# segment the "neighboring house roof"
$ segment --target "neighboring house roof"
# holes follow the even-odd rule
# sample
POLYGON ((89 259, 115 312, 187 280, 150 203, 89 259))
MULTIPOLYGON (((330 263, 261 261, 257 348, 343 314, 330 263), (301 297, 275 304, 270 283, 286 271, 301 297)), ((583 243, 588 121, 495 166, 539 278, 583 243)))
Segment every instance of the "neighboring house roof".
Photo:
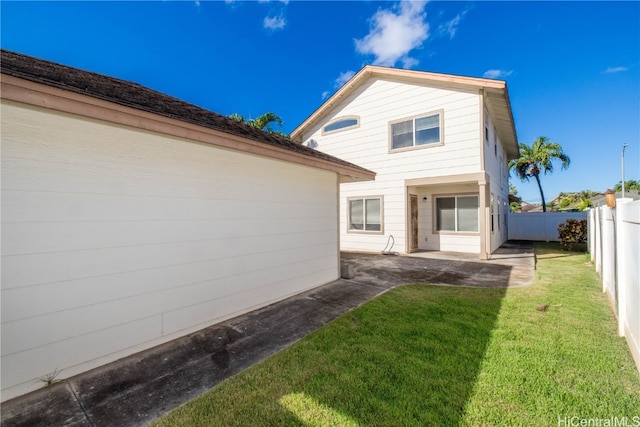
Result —
POLYGON ((542 208, 541 205, 536 205, 528 203, 523 201, 521 205, 521 212, 542 212, 542 208))
POLYGON ((440 86, 482 89, 487 106, 495 120, 499 136, 504 143, 509 159, 515 158, 519 156, 518 142, 506 82, 497 80, 426 72, 366 65, 290 134, 293 140, 297 140, 320 121, 340 102, 370 79, 385 79, 425 85, 431 84, 440 86))
MULTIPOLYGON (((594 207, 606 206, 606 197, 604 193, 603 194, 599 194, 589 199, 594 207)), ((638 190, 632 189, 625 192, 625 198, 629 198, 635 200, 640 200, 640 191, 638 190)), ((615 199, 622 198, 622 192, 620 191, 614 194, 615 199)))
MULTIPOLYGON (((269 146, 275 150, 279 149, 295 153, 294 158, 306 157, 314 160, 312 164, 358 179, 374 179, 375 173, 362 167, 299 144, 280 136, 271 134, 237 121, 135 83, 55 63, 2 49, 1 53, 0 68, 2 74, 105 101, 123 106, 207 128, 233 135, 269 146)), ((270 154, 265 150, 253 150, 254 154, 270 154)), ((3 89, 2 98, 7 97, 3 89)))

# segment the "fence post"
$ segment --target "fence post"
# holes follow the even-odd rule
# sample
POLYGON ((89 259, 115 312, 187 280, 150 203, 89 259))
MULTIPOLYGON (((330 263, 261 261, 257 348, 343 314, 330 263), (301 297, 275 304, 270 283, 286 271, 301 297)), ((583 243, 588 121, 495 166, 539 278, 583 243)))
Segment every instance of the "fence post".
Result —
POLYGON ((588 249, 589 247, 589 256, 592 262, 594 262, 596 258, 596 244, 595 223, 594 219, 596 210, 594 208, 590 208, 587 212, 587 241, 589 244, 588 249))
MULTIPOLYGON (((602 226, 601 219, 602 207, 598 207, 600 208, 596 208, 594 224, 595 228, 595 260, 596 272, 602 277, 601 270, 602 272, 602 226)), ((603 292, 605 289, 603 284, 603 286, 603 292)))
POLYGON ((626 245, 626 240, 631 236, 625 236, 625 228, 623 221, 625 210, 624 203, 621 203, 619 198, 617 205, 616 214, 617 229, 616 244, 615 248, 617 261, 616 269, 618 288, 617 286, 618 298, 618 332, 619 336, 625 336, 626 304, 626 293, 627 281, 626 272, 627 258, 628 254, 625 254, 624 248, 626 245))
POLYGON ((613 209, 608 207, 603 207, 602 224, 603 229, 602 236, 602 276, 603 286, 607 289, 609 298, 617 316, 618 314, 618 295, 616 283, 616 234, 615 213, 613 209))

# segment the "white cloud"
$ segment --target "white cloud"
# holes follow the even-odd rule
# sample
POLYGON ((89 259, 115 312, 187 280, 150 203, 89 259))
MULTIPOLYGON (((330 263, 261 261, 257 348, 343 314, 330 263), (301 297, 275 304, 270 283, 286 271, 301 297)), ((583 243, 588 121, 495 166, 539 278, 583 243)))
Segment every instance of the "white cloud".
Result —
POLYGON ((508 70, 492 69, 491 69, 486 71, 483 75, 484 78, 494 79, 503 78, 510 76, 513 72, 512 70, 506 71, 508 70))
POLYGON ((355 75, 355 72, 350 70, 345 72, 341 73, 335 81, 335 87, 338 88, 342 86, 343 85, 355 75))
MULTIPOLYGON (((333 86, 334 91, 341 87, 355 75, 354 71, 348 70, 350 71, 342 72, 335 80, 333 86)), ((328 90, 324 90, 321 95, 322 100, 327 99, 333 92, 328 90)))
POLYGON ((409 57, 405 57, 403 58, 402 59, 402 67, 406 69, 410 69, 417 66, 420 63, 417 59, 409 57))
POLYGON ((438 27, 438 34, 442 35, 447 33, 451 39, 454 37, 461 19, 461 15, 459 14, 451 20, 443 24, 438 27))
MULTIPOLYGON (((224 0, 225 5, 231 9, 231 10, 235 10, 239 9, 242 5, 242 2, 239 0, 224 0)), ((203 0, 199 0, 201 1, 203 0)))
POLYGON ((446 36, 448 35, 450 39, 453 39, 457 31, 458 27, 460 23, 464 17, 473 7, 468 7, 452 19, 438 26, 437 34, 440 36, 446 36))
POLYGON ((272 30, 279 30, 283 29, 286 25, 286 21, 284 17, 281 15, 277 16, 271 17, 268 16, 264 18, 264 20, 263 24, 264 28, 272 30))
POLYGON ((614 73, 623 72, 628 70, 628 67, 609 67, 603 72, 607 74, 614 73))
POLYGON ((371 30, 364 38, 355 40, 356 50, 362 54, 371 54, 375 56, 373 65, 392 66, 401 60, 405 67, 418 65, 418 61, 408 55, 414 49, 421 47, 423 42, 429 38, 429 25, 426 21, 426 14, 424 10, 426 2, 422 1, 403 0, 391 9, 381 9, 376 12, 371 19, 371 30))

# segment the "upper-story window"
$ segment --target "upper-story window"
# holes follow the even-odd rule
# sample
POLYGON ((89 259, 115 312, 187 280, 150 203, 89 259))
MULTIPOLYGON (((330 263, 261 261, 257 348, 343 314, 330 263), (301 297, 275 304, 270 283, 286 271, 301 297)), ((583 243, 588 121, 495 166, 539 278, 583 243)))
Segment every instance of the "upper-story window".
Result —
POLYGON ((438 112, 394 122, 390 123, 390 140, 391 150, 432 145, 435 144, 442 144, 442 112, 438 112))
POLYGON ((341 117, 334 120, 329 123, 322 128, 322 135, 346 130, 356 128, 359 126, 360 120, 358 116, 344 116, 346 117, 341 117))

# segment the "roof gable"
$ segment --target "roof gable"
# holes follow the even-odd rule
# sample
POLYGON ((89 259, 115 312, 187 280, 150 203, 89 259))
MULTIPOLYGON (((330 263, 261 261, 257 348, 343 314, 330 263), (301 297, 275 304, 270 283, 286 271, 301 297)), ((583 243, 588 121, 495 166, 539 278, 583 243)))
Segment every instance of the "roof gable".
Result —
POLYGON ((384 79, 423 85, 428 85, 463 90, 475 90, 483 92, 486 104, 494 117, 500 138, 504 141, 510 159, 518 156, 518 145, 514 122, 506 83, 505 81, 411 70, 366 65, 346 83, 291 133, 292 139, 299 142, 302 135, 323 120, 342 101, 372 79, 384 79))
POLYGON ((233 135, 266 145, 275 147, 318 160, 325 164, 331 164, 351 170, 353 179, 373 179, 374 173, 364 168, 294 142, 286 138, 265 132, 256 128, 135 83, 55 63, 2 49, 0 64, 2 74, 35 83, 55 88, 161 116, 233 135))

